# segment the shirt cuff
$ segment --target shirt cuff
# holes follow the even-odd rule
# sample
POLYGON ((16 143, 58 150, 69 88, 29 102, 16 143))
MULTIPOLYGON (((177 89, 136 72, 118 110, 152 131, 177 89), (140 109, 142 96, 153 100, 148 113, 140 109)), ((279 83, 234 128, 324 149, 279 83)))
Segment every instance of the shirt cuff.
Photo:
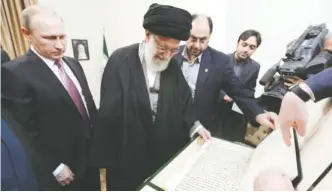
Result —
POLYGON ((195 134, 196 133, 200 130, 198 129, 204 128, 200 122, 198 121, 196 121, 194 125, 191 130, 192 130, 190 134, 190 138, 192 138, 195 134))
POLYGON ((63 163, 62 163, 53 171, 53 175, 56 176, 61 172, 64 168, 65 167, 63 163))
POLYGON ((309 86, 305 83, 301 83, 300 82, 299 87, 309 95, 311 100, 313 101, 317 100, 315 98, 315 96, 313 92, 309 86))

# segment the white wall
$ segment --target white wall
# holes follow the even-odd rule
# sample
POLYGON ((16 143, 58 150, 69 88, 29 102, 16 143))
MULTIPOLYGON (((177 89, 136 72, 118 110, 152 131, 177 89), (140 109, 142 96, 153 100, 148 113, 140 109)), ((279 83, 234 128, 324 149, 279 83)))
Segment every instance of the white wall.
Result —
MULTIPOLYGON (((210 15, 214 23, 214 31, 211 38, 210 45, 215 48, 227 53, 234 51, 237 39, 241 32, 247 29, 251 28, 259 30, 262 34, 263 40, 262 44, 253 57, 262 65, 260 76, 273 64, 279 60, 285 53, 285 46, 291 40, 298 37, 308 25, 325 22, 332 30, 332 14, 331 10, 332 4, 332 0, 253 0, 249 1, 243 0, 208 0, 204 1, 198 0, 142 0, 140 1, 132 0, 39 0, 39 4, 52 6, 57 11, 61 14, 67 26, 69 38, 81 39, 88 39, 90 51, 90 61, 81 61, 88 79, 91 90, 95 98, 96 105, 99 105, 99 93, 101 74, 101 69, 104 64, 102 61, 102 31, 105 30, 109 53, 120 47, 141 41, 144 37, 144 31, 142 25, 144 13, 147 11, 149 5, 154 2, 173 5, 186 9, 192 13, 201 13, 210 15)), ((69 42, 67 53, 70 57, 73 55, 71 44, 69 42)), ((263 92, 262 86, 257 85, 257 96, 263 92)))
POLYGON ((216 34, 222 34, 219 36, 212 37, 211 45, 221 49, 224 48, 223 44, 218 43, 221 39, 224 43, 226 36, 226 29, 223 25, 227 24, 226 23, 227 0, 208 0, 207 2, 214 6, 202 6, 201 0, 146 0, 142 1, 126 0, 108 0, 104 7, 106 15, 105 24, 105 28, 107 32, 107 36, 109 51, 113 51, 118 48, 132 43, 136 43, 143 40, 144 36, 144 30, 142 26, 143 21, 143 17, 150 4, 157 3, 167 4, 183 8, 192 13, 198 13, 207 14, 214 18, 215 22, 219 24, 214 29, 216 34))
MULTIPOLYGON (((259 77, 262 77, 269 67, 279 61, 284 55, 286 50, 286 46, 292 39, 296 39, 309 25, 314 24, 326 23, 328 28, 332 31, 332 0, 252 0, 248 1, 242 0, 230 0, 228 6, 227 32, 226 49, 223 51, 232 52, 235 48, 237 39, 241 32, 249 28, 253 28, 261 32, 263 41, 261 45, 253 56, 261 65, 261 71, 259 77)), ((263 91, 263 87, 257 84, 256 96, 260 95, 263 91)))
POLYGON ((103 5, 108 1, 106 0, 97 0, 93 1, 89 0, 38 0, 39 4, 52 7, 55 11, 59 13, 65 22, 68 40, 66 55, 73 57, 73 50, 72 46, 71 39, 87 39, 88 43, 90 56, 90 60, 84 60, 80 61, 83 68, 89 84, 90 89, 93 95, 96 105, 99 106, 100 89, 101 77, 102 48, 103 18, 101 14, 103 9, 103 5))

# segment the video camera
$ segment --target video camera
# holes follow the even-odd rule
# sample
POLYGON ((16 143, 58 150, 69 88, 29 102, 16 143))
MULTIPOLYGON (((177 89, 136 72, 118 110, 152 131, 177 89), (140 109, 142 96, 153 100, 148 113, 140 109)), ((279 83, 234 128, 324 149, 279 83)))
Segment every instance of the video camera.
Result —
POLYGON ((290 87, 329 67, 332 65, 332 50, 323 49, 323 40, 329 31, 324 23, 317 25, 311 25, 302 33, 300 37, 294 40, 288 44, 285 58, 283 58, 276 64, 271 67, 263 76, 260 80, 259 83, 264 86, 264 91, 265 91, 259 99, 259 103, 265 107, 265 109, 273 111, 278 113, 280 108, 281 100, 290 87))

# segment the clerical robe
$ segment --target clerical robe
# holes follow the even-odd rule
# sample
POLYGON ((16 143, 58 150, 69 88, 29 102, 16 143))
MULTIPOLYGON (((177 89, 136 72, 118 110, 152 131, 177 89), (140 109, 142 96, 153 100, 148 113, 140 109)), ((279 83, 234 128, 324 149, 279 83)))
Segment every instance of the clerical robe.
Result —
POLYGON ((171 60, 167 69, 160 73, 160 81, 157 110, 155 120, 153 117, 149 97, 149 91, 147 87, 146 79, 139 55, 139 44, 134 44, 117 50, 112 54, 105 68, 102 80, 101 91, 101 97, 99 113, 99 126, 95 129, 94 138, 92 139, 91 158, 92 165, 102 168, 107 168, 113 178, 118 176, 113 174, 121 174, 123 178, 129 178, 125 182, 122 178, 123 186, 128 181, 128 186, 122 189, 129 190, 136 190, 129 187, 129 185, 137 187, 149 176, 170 159, 189 141, 189 137, 190 131, 196 120, 193 109, 193 105, 190 88, 186 82, 179 66, 174 59, 171 60))

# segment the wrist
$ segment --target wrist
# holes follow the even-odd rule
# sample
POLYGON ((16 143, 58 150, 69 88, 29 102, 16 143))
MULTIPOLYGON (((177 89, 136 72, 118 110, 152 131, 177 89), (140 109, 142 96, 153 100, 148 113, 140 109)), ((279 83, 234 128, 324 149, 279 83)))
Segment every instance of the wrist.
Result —
POLYGON ((56 176, 64 169, 65 165, 62 163, 53 171, 53 175, 56 176))
POLYGON ((312 101, 315 101, 315 97, 310 87, 305 83, 300 83, 299 86, 303 91, 307 93, 312 101))
POLYGON ((292 92, 296 95, 302 100, 305 102, 307 102, 309 100, 315 101, 315 98, 313 93, 308 85, 304 83, 301 83, 296 86, 292 88, 291 89, 292 92))

